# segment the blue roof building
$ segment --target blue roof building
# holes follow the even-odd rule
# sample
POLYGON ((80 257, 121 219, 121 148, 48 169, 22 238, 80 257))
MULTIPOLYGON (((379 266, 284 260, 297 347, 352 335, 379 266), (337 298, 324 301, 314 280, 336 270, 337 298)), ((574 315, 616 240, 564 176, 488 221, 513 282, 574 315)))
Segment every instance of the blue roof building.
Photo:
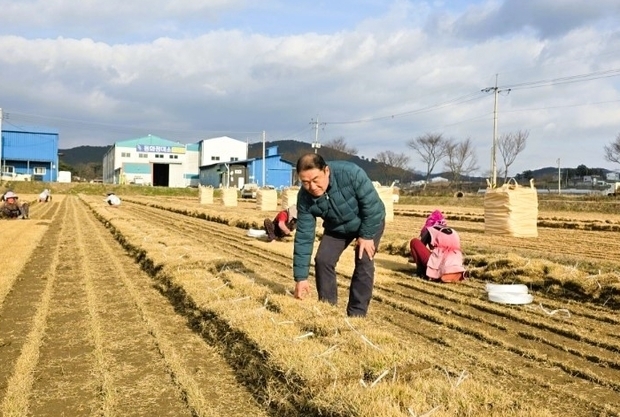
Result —
POLYGON ((51 182, 57 181, 58 175, 58 150, 59 134, 57 130, 51 128, 29 127, 12 127, 7 129, 3 126, 1 131, 0 150, 0 163, 3 180, 17 179, 51 182))

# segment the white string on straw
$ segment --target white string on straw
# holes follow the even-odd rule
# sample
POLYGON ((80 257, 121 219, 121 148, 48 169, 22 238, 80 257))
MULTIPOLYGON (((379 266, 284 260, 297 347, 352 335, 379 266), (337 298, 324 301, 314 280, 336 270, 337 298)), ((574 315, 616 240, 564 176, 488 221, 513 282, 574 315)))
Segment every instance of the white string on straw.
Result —
POLYGON ((316 357, 320 357, 325 356, 332 353, 334 351, 338 348, 338 345, 334 345, 332 346, 323 352, 317 355, 316 356, 316 357))
POLYGON ((295 339, 298 340, 313 336, 314 334, 313 332, 309 332, 307 333, 296 337, 295 339))
POLYGON ((567 309, 563 309, 549 310, 544 308, 542 304, 542 303, 538 304, 542 311, 551 316, 557 313, 565 313, 568 319, 569 318, 571 317, 571 314, 569 310, 567 309))
POLYGON ((369 339, 360 332, 353 327, 348 320, 349 319, 345 319, 345 322, 351 329, 352 330, 362 338, 362 340, 377 350, 381 350, 378 346, 374 345, 369 339))
POLYGON ((389 368, 388 370, 386 370, 374 381, 373 382, 370 386, 370 388, 372 388, 382 379, 390 372, 389 368))
POLYGON ((463 370, 456 381, 454 383, 448 372, 446 368, 443 368, 449 382, 453 388, 454 389, 455 389, 469 376, 465 370, 463 370))

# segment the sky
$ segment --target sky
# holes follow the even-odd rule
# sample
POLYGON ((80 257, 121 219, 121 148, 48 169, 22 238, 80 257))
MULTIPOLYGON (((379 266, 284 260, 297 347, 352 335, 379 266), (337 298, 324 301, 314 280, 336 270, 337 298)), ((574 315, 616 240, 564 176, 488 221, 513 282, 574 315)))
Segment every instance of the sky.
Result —
POLYGON ((3 111, 3 129, 33 126, 58 129, 61 149, 86 145, 105 146, 150 134, 185 144, 224 135, 252 143, 261 141, 263 130, 267 141, 290 140, 325 142, 341 136, 366 159, 388 150, 410 156, 409 168, 424 172, 426 166, 407 142, 426 134, 439 134, 456 142, 472 139, 481 175, 489 175, 496 114, 497 136, 520 131, 530 132, 526 147, 510 167, 509 175, 540 168, 585 166, 620 170, 620 165, 605 161, 603 149, 620 135, 620 2, 616 0, 455 0, 451 1, 367 0, 175 0, 86 0, 0 0, 0 107, 3 111))

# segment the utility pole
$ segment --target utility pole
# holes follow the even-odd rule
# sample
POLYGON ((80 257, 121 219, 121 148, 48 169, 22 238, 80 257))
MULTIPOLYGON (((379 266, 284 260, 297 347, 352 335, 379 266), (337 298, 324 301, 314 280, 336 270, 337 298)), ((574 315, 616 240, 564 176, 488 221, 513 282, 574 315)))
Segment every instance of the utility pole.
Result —
MULTIPOLYGON (((312 144, 312 148, 314 148, 315 155, 320 147, 321 149, 321 145, 318 139, 319 124, 320 126, 318 115, 315 122, 313 119, 310 123, 314 126, 315 134, 315 139, 313 143, 312 144)), ((322 124, 325 125, 325 123, 322 124)))
POLYGON ((497 139, 497 132, 498 110, 498 98, 499 92, 505 91, 510 92, 510 89, 504 90, 500 90, 498 87, 498 74, 496 74, 495 82, 495 86, 486 88, 481 90, 483 92, 487 92, 494 91, 494 112, 493 135, 492 143, 491 160, 491 188, 495 188, 497 185, 497 165, 496 161, 497 139))
POLYGON ((2 125, 3 115, 2 108, 0 108, 0 177, 4 172, 4 165, 2 157, 3 157, 2 152, 3 147, 2 130, 2 125))
POLYGON ((558 195, 562 194, 561 193, 561 173, 560 162, 560 158, 557 159, 558 169, 558 195))
POLYGON ((266 167, 266 162, 265 143, 266 135, 265 131, 262 131, 262 187, 265 187, 266 167))

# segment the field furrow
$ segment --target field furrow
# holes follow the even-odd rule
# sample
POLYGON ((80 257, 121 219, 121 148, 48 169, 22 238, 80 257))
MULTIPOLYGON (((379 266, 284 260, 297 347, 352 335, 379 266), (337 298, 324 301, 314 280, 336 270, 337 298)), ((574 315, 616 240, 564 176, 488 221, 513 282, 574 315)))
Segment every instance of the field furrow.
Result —
MULTIPOLYGON (((470 282, 462 286, 438 286, 420 280, 408 278, 404 273, 382 272, 393 276, 387 279, 377 278, 377 303, 372 309, 412 336, 426 338, 429 342, 441 341, 448 356, 460 358, 471 366, 483 366, 493 375, 506 374, 515 379, 512 383, 525 397, 530 390, 548 390, 555 393, 559 407, 561 395, 569 395, 575 402, 566 408, 579 407, 585 411, 591 406, 593 413, 602 412, 603 408, 591 404, 620 403, 618 380, 620 367, 616 355, 620 347, 614 338, 605 338, 605 331, 612 331, 615 321, 612 314, 607 313, 608 318, 599 319, 596 315, 587 313, 589 307, 573 305, 571 309, 577 323, 548 316, 543 312, 520 307, 512 308, 490 304, 481 298, 482 285, 470 282), (396 314, 402 318, 389 320, 396 314), (523 371, 529 368, 534 375, 523 371)), ((139 205, 131 205, 131 212, 122 216, 136 216, 136 221, 145 223, 140 227, 150 230, 165 228, 167 235, 175 232, 182 233, 190 243, 211 247, 222 254, 223 259, 238 259, 257 282, 281 293, 291 289, 290 272, 290 243, 276 243, 268 244, 246 238, 242 231, 215 223, 139 205)), ((340 287, 342 296, 346 296, 347 276, 346 268, 339 268, 341 275, 340 287)), ((544 295, 537 295, 546 306, 556 303, 553 298, 545 299, 544 295)), ((185 249, 192 250, 189 242, 185 249)))

